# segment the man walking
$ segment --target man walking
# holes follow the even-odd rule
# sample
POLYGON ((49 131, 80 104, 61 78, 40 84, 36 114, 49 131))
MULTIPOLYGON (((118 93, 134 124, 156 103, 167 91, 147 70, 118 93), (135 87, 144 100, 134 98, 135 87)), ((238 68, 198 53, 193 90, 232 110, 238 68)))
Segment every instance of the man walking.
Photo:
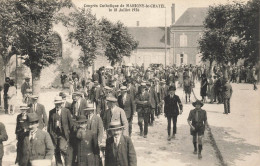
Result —
POLYGON ((150 111, 149 94, 145 91, 146 85, 145 83, 142 83, 140 87, 140 92, 137 96, 135 101, 136 103, 136 110, 138 114, 138 123, 140 130, 140 136, 144 136, 144 138, 147 138, 148 130, 148 124, 150 116, 150 111), (143 125, 144 122, 144 127, 143 125))
POLYGON ((43 105, 39 103, 38 102, 38 95, 32 95, 30 96, 32 104, 31 102, 30 106, 29 113, 36 113, 38 115, 39 119, 39 123, 38 128, 42 130, 43 129, 47 130, 47 126, 48 122, 47 120, 47 116, 44 105, 43 105))
POLYGON ((117 106, 116 107, 117 99, 113 96, 111 95, 106 98, 107 102, 108 109, 104 112, 103 122, 104 124, 104 128, 106 131, 109 127, 109 124, 113 121, 120 121, 125 128, 125 129, 123 134, 128 136, 128 122, 126 117, 125 112, 124 110, 117 106))
POLYGON ((110 130, 112 134, 112 137, 109 137, 106 141, 105 163, 106 166, 113 166, 117 165, 128 166, 135 166, 137 165, 137 161, 136 154, 131 138, 122 134, 124 126, 121 125, 120 121, 115 121, 110 123, 108 131, 109 130, 110 130))
POLYGON ((4 92, 3 96, 4 100, 4 104, 5 114, 8 114, 8 91, 10 86, 9 81, 10 83, 10 78, 8 77, 5 78, 4 88, 4 92))
POLYGON ((69 143, 70 139, 69 140, 70 135, 70 131, 72 128, 73 124, 72 117, 70 111, 66 108, 62 106, 64 102, 60 96, 56 96, 54 102, 55 106, 56 107, 49 112, 49 116, 48 131, 52 139, 53 143, 55 147, 55 154, 56 164, 59 165, 65 164, 65 166, 71 165, 72 164, 70 150, 68 147, 70 147, 69 143), (62 163, 64 159, 65 163, 62 163))
POLYGON ((168 125, 167 130, 168 128, 168 141, 172 140, 171 139, 171 138, 175 138, 175 136, 177 129, 176 125, 177 123, 177 118, 180 113, 181 115, 183 111, 183 107, 182 104, 178 95, 175 95, 176 88, 174 86, 170 86, 169 89, 169 95, 166 96, 164 100, 165 102, 164 110, 165 112, 165 117, 167 117, 168 125), (171 133, 171 123, 173 123, 173 132, 171 136, 171 133))
POLYGON ((62 89, 64 89, 64 85, 66 81, 67 77, 67 74, 66 76, 62 70, 62 72, 60 77, 61 81, 62 89))
POLYGON ((187 120, 190 127, 190 134, 193 136, 194 154, 197 154, 197 137, 198 139, 198 146, 199 150, 198 157, 200 160, 202 157, 201 153, 202 149, 203 137, 205 129, 205 126, 208 127, 206 111, 201 109, 201 108, 203 105, 203 103, 201 101, 197 100, 197 101, 192 103, 192 105, 196 108, 192 110, 191 110, 189 114, 189 116, 187 120))
POLYGON ((226 78, 224 80, 223 92, 224 106, 224 113, 222 114, 226 114, 230 113, 230 100, 233 92, 231 84, 230 84, 226 78))
POLYGON ((123 109, 124 110, 128 121, 129 129, 129 135, 131 138, 132 129, 132 125, 133 115, 135 111, 134 109, 135 109, 134 101, 130 94, 130 92, 127 92, 127 88, 126 86, 122 86, 120 89, 121 91, 121 95, 119 95, 118 99, 118 103, 119 107, 123 109))
POLYGON ((29 90, 27 89, 31 89, 30 82, 30 78, 29 77, 25 77, 25 82, 23 83, 21 87, 21 91, 23 98, 23 102, 26 103, 26 99, 28 96, 28 92, 29 90))
MULTIPOLYGON (((29 166, 33 165, 34 162, 41 162, 39 163, 44 164, 44 162, 48 162, 50 164, 54 153, 54 149, 49 133, 45 132, 38 128, 39 124, 39 118, 37 114, 35 113, 28 113, 29 129, 27 132, 25 137, 21 143, 24 145, 21 153, 21 157, 23 161, 23 165, 25 166, 29 166)), ((37 165, 36 163, 34 164, 37 165)))

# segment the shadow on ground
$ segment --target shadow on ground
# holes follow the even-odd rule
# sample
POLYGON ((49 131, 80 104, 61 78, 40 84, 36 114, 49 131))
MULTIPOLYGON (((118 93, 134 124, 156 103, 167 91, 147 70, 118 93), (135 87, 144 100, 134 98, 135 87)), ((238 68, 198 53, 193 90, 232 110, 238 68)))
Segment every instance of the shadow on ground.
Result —
POLYGON ((257 154, 259 153, 260 147, 258 146, 247 143, 246 143, 245 139, 234 137, 233 134, 238 134, 238 132, 228 127, 227 128, 221 127, 217 127, 211 126, 211 130, 215 139, 217 143, 217 145, 223 157, 224 161, 226 165, 236 165, 235 161, 238 160, 245 161, 245 158, 250 155, 257 154))

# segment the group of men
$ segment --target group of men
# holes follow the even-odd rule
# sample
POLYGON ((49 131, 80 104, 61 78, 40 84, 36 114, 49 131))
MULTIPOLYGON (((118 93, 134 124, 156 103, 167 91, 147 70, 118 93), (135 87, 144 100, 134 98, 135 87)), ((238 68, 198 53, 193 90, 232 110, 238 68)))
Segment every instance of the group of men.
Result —
MULTIPOLYGON (((160 67, 145 69, 141 67, 122 66, 121 68, 116 68, 112 69, 103 67, 93 73, 92 78, 85 80, 84 86, 79 86, 71 91, 73 103, 68 102, 67 93, 61 92, 54 100, 55 108, 49 111, 49 117, 48 119, 44 106, 38 102, 38 95, 31 95, 31 89, 29 84, 30 80, 27 77, 21 89, 24 99, 25 105, 19 106, 22 113, 17 116, 17 122, 16 133, 18 142, 17 145, 17 157, 16 162, 20 165, 30 165, 34 159, 51 159, 54 153, 56 165, 101 165, 102 161, 101 157, 105 154, 105 161, 102 162, 108 165, 137 165, 135 150, 131 140, 133 116, 137 113, 138 123, 140 134, 144 139, 148 137, 148 128, 153 126, 155 119, 164 114, 167 119, 168 125, 167 124, 168 141, 174 139, 177 132, 177 117, 183 113, 183 106, 179 96, 175 94, 177 81, 184 90, 186 94, 186 102, 190 100, 190 96, 192 89, 195 85, 194 81, 200 81, 203 74, 209 76, 208 85, 214 85, 214 94, 210 101, 218 99, 219 102, 224 102, 225 112, 226 114, 230 113, 230 98, 232 94, 232 88, 227 77, 223 77, 222 72, 215 71, 215 79, 210 81, 211 77, 207 73, 206 67, 186 66, 177 68, 171 67, 164 69, 160 67), (37 141, 33 142, 36 134, 37 141), (38 141, 46 143, 42 145, 38 141), (123 149, 118 147, 123 145, 123 149)), ((207 122, 207 116, 205 110, 201 109, 203 105, 202 101, 197 100, 191 104, 196 108, 190 112, 188 120, 193 138, 194 150, 194 154, 198 154, 198 158, 202 158, 202 138, 207 122)), ((71 79, 77 82, 80 78, 76 73, 71 79)), ((62 78, 63 89, 64 89, 65 79, 64 72, 62 78)))

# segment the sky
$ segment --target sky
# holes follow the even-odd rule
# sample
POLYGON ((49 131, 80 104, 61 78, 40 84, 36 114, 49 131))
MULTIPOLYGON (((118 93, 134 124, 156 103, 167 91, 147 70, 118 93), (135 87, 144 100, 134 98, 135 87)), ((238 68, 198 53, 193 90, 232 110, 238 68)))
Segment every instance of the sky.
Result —
MULTIPOLYGON (((166 21, 166 26, 170 26, 172 21, 171 12, 171 7, 174 2, 175 6, 175 20, 177 21, 180 16, 184 13, 187 8, 196 7, 207 7, 211 5, 224 4, 231 3, 233 0, 72 0, 76 7, 81 8, 91 8, 93 14, 97 14, 96 15, 98 19, 105 17, 109 19, 110 21, 115 22, 119 21, 123 22, 125 26, 132 27, 137 26, 137 21, 139 21, 139 26, 144 27, 165 26, 165 19, 166 21), (138 5, 140 7, 135 8, 134 5, 138 5), (119 10, 122 9, 122 11, 119 10)), ((245 2, 249 0, 239 0, 242 2, 245 2)))

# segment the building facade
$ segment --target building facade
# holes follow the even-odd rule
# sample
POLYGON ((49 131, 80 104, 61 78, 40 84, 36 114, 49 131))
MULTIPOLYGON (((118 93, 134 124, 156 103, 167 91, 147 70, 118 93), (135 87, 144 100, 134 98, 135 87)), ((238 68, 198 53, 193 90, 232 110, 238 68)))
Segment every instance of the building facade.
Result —
POLYGON ((183 14, 176 22, 171 25, 171 52, 173 56, 173 63, 177 65, 177 66, 184 65, 199 65, 201 64, 201 60, 199 48, 199 44, 198 42, 202 34, 203 30, 203 22, 207 14, 208 8, 204 8, 198 7, 200 8, 188 8, 183 14))

